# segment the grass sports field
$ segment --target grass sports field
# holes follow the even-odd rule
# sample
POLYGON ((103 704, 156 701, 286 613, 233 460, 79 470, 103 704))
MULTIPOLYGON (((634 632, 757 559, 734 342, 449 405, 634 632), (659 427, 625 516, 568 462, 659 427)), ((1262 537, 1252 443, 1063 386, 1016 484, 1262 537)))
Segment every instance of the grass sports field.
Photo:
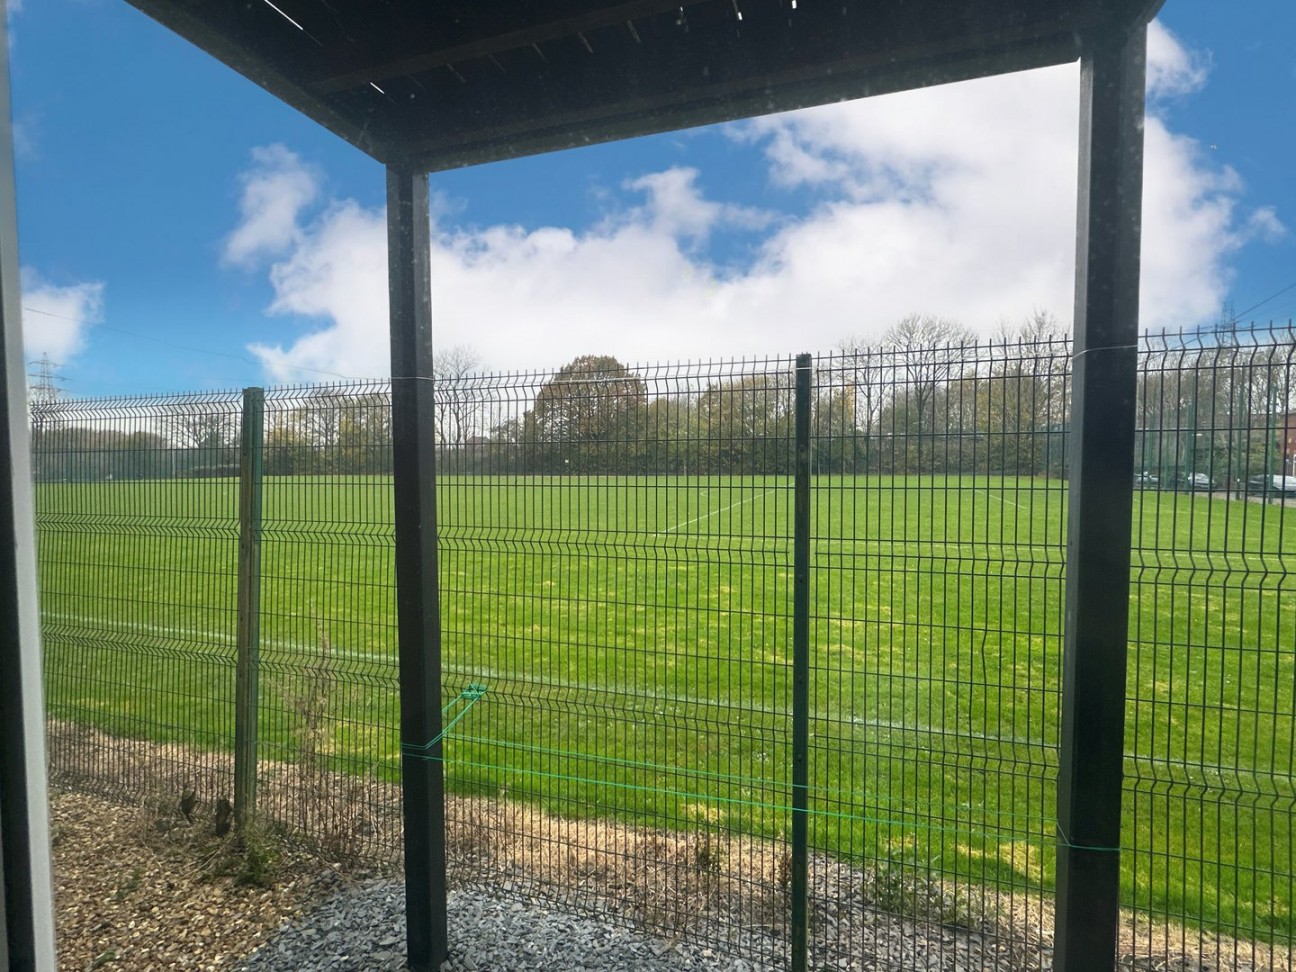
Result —
MULTIPOLYGON (((489 691, 453 728, 446 749, 451 785, 536 799, 557 812, 785 835, 791 735, 792 486, 786 477, 459 477, 439 484, 446 703, 473 682, 489 691)), ((816 477, 812 500, 812 843, 821 850, 902 860, 979 881, 1042 889, 1051 887, 1063 619, 1066 489, 1058 480, 987 477, 816 477)), ((1296 509, 1206 494, 1136 494, 1126 744, 1125 901, 1134 906, 1259 937, 1292 935, 1294 688, 1296 677, 1296 509)), ((238 485, 230 479, 38 485, 41 580, 51 715, 126 734, 221 748, 232 745, 238 485)), ((262 741, 266 758, 289 758, 301 743, 303 712, 324 715, 324 749, 340 768, 393 775, 398 765, 390 482, 380 477, 266 479, 262 598, 262 741)))

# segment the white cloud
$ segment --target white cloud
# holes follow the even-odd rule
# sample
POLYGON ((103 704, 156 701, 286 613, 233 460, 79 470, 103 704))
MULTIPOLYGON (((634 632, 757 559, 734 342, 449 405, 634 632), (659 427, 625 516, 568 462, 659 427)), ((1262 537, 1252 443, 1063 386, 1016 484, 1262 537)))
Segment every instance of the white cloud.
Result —
POLYGON ((87 329, 102 318, 104 285, 98 281, 58 287, 45 281, 31 268, 23 268, 21 276, 23 329, 25 353, 30 359, 48 355, 53 362, 64 365, 85 347, 87 329))
POLYGON ((662 172, 652 173, 627 182, 624 188, 648 194, 648 204, 630 212, 630 221, 641 220, 655 233, 682 240, 704 242, 713 229, 729 226, 752 230, 764 228, 772 221, 773 216, 756 208, 717 203, 703 198, 696 184, 697 170, 690 168, 673 168, 662 172))
POLYGON ((327 321, 327 325, 295 341, 289 350, 264 344, 249 347, 277 380, 303 380, 303 372, 291 366, 352 376, 374 376, 388 373, 386 232, 385 215, 350 202, 335 206, 300 231, 300 238, 293 252, 271 268, 271 279, 276 295, 270 311, 318 317, 327 321))
MULTIPOLYGON (((764 153, 773 185, 809 188, 819 200, 809 211, 783 216, 706 199, 691 169, 647 173, 622 187, 636 196, 615 214, 590 228, 497 226, 461 230, 444 207, 434 213, 432 263, 434 327, 441 345, 474 344, 492 368, 554 367, 582 353, 610 353, 629 361, 827 348, 849 333, 875 339, 896 319, 913 310, 954 318, 983 333, 1044 307, 1069 324, 1074 285, 1078 69, 1066 66, 763 118, 727 128, 726 135, 764 153), (720 270, 708 260, 707 240, 722 226, 758 231, 756 255, 745 267, 720 270)), ((383 213, 343 201, 306 220, 305 209, 318 193, 318 179, 292 154, 279 147, 263 151, 245 182, 243 221, 230 239, 229 257, 241 263, 272 255, 273 312, 312 316, 319 325, 292 341, 253 347, 275 379, 301 379, 294 365, 355 375, 387 371, 385 229, 383 213)), ((1241 182, 1232 170, 1215 164, 1193 139, 1173 133, 1153 109, 1147 122, 1142 317, 1145 328, 1188 326, 1215 319, 1228 282, 1230 256, 1251 239, 1271 239, 1285 231, 1272 209, 1240 213, 1241 182)), ((1151 31, 1149 80, 1155 93, 1184 95, 1206 83, 1204 63, 1159 26, 1151 31)))
POLYGON ((1157 19, 1148 26, 1148 43, 1147 86, 1149 94, 1153 99, 1191 94, 1204 86, 1208 77, 1210 65, 1209 54, 1188 48, 1167 28, 1157 19))
POLYGON ((1172 329, 1216 319, 1230 279, 1227 259, 1253 235, 1245 225, 1238 226, 1236 209, 1242 181, 1232 169, 1211 166, 1194 140, 1171 133, 1159 119, 1150 116, 1145 129, 1146 153, 1142 258, 1141 319, 1144 327, 1172 329))
POLYGON ((24 161, 36 161, 39 157, 39 145, 35 125, 28 119, 15 119, 12 124, 12 130, 13 149, 15 158, 24 161))
POLYGON ((253 168, 243 176, 243 190, 239 205, 242 221, 226 241, 223 250, 223 258, 228 263, 251 266, 260 258, 282 254, 300 241, 299 213, 317 197, 320 178, 313 169, 303 164, 298 156, 280 144, 253 149, 253 168))
POLYGON ((1270 243, 1277 242, 1285 237, 1287 231, 1285 226, 1278 217, 1273 207, 1269 206, 1262 206, 1253 211, 1247 221, 1249 235, 1270 243))

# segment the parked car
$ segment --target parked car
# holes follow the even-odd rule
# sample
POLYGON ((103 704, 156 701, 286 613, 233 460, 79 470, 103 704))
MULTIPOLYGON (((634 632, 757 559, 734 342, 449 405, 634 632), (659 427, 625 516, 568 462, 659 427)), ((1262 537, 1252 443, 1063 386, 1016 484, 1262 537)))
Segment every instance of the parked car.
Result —
POLYGON ((1246 492, 1251 495, 1258 495, 1280 497, 1296 497, 1296 477, 1273 474, 1275 475, 1263 475, 1250 477, 1246 482, 1246 492))
POLYGON ((1193 473, 1185 476, 1182 482, 1182 488, 1189 490, 1210 490, 1214 488, 1214 484, 1208 474, 1202 473, 1193 473))
POLYGON ((1159 487, 1160 483, 1160 479, 1156 476, 1144 471, 1135 475, 1133 484, 1136 489, 1155 489, 1159 487))

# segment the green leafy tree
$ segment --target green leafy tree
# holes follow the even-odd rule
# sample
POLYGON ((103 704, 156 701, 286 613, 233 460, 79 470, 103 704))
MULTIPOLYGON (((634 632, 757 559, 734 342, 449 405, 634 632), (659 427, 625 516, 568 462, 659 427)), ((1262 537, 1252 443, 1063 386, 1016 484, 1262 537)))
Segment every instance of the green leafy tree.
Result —
POLYGON ((278 416, 265 433, 264 471, 266 475, 300 475, 314 472, 315 453, 308 439, 301 430, 294 414, 278 416))
POLYGON ((392 459, 391 409, 389 399, 386 395, 370 393, 346 400, 341 406, 337 431, 338 471, 351 474, 385 474, 391 472, 392 459))
POLYGON ((793 374, 786 370, 751 374, 714 384, 703 392, 697 403, 698 418, 705 437, 701 454, 705 461, 704 472, 724 474, 770 474, 791 472, 794 464, 794 423, 795 389, 793 374))
POLYGON ((647 387, 644 380, 611 356, 580 356, 557 372, 540 390, 525 424, 534 472, 626 473, 639 467, 641 436, 647 403, 647 387))
POLYGON ((669 394, 654 399, 647 407, 644 428, 644 471, 659 474, 689 474, 698 471, 698 452, 700 432, 696 401, 691 395, 669 394))

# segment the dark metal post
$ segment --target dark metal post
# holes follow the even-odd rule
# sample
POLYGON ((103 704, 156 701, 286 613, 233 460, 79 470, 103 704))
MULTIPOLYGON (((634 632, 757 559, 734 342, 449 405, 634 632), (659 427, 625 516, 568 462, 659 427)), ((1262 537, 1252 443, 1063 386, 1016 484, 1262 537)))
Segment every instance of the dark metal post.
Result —
POLYGON ((242 827, 255 812, 257 775, 257 723, 259 696, 259 631, 264 433, 264 394, 262 388, 252 387, 243 390, 239 463, 240 479, 239 506, 239 549, 237 603, 237 666, 235 708, 234 810, 236 820, 242 827))
POLYGON ((808 959, 808 877, 809 685, 810 563, 811 411, 812 359, 810 354, 801 354, 796 358, 795 412, 794 583, 793 624, 792 760, 791 881, 791 972, 806 972, 808 959))
POLYGON ((24 356, 22 336, 6 17, 4 3, 0 3, 0 878, 0 969, 51 971, 55 968, 43 705, 33 499, 24 356))
POLYGON ((437 969, 447 956, 445 817, 442 754, 441 736, 441 663, 434 452, 428 186, 426 175, 390 167, 387 174, 393 455, 405 865, 408 961, 412 970, 437 969))
POLYGON ((1059 835, 1054 969, 1058 972, 1095 972, 1114 968, 1117 942, 1130 562, 1137 359, 1146 28, 1141 26, 1124 35, 1094 38, 1082 59, 1077 258, 1065 634, 1058 816, 1059 835))

